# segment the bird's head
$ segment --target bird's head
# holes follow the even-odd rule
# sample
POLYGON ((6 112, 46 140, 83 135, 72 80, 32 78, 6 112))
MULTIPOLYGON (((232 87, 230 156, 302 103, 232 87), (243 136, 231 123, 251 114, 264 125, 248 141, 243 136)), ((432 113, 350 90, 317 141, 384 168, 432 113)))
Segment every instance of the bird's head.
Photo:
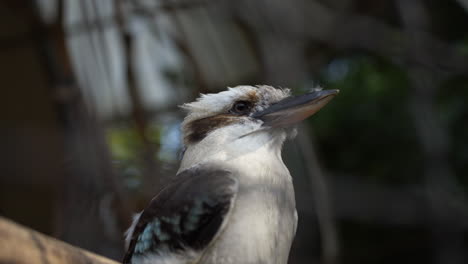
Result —
POLYGON ((338 92, 338 90, 323 90, 315 89, 309 93, 298 96, 291 96, 289 89, 279 89, 269 86, 264 85, 260 86, 238 86, 219 93, 202 95, 196 101, 181 105, 188 113, 182 124, 182 131, 186 148, 188 149, 198 146, 205 150, 209 147, 219 147, 237 140, 261 135, 274 138, 281 144, 293 125, 315 113, 331 100, 338 92))

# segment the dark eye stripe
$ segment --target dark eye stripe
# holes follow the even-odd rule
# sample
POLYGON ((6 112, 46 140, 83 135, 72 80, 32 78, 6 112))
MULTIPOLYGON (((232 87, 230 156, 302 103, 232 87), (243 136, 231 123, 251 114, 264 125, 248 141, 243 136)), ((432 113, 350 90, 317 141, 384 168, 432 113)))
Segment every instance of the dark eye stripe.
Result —
POLYGON ((218 115, 201 119, 195 120, 188 124, 188 133, 185 137, 186 143, 194 143, 198 142, 202 140, 212 131, 218 128, 223 127, 236 122, 236 117, 231 115, 224 114, 222 115, 218 115))

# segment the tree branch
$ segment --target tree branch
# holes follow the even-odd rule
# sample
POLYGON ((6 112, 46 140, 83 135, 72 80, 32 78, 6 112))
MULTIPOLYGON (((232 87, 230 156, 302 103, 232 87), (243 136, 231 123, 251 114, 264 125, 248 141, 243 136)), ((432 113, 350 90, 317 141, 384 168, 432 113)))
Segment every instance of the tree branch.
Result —
POLYGON ((117 264, 117 262, 73 246, 17 224, 5 218, 0 217, 0 263, 31 264, 44 264, 42 263, 55 264, 67 263, 76 264, 117 264))

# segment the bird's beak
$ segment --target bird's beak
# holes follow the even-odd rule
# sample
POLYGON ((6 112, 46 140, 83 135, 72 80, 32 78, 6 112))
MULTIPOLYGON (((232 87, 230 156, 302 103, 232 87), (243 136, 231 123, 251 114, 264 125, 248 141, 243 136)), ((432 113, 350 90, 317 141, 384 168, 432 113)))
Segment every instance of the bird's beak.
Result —
POLYGON ((252 117, 262 120, 264 122, 263 126, 274 127, 286 127, 299 122, 314 114, 329 102, 333 97, 339 93, 340 90, 334 89, 332 90, 327 90, 315 91, 302 95, 293 97, 289 97, 282 100, 259 112, 254 113, 252 117))

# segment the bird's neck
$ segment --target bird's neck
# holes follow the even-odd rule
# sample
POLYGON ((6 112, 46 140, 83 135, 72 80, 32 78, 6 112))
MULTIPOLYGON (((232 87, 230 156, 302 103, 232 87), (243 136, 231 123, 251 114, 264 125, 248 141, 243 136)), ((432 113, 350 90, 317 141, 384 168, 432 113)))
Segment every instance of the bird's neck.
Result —
POLYGON ((249 177, 262 177, 268 175, 274 170, 285 171, 289 175, 281 157, 281 150, 285 137, 284 132, 278 130, 278 133, 264 132, 254 134, 239 138, 227 138, 220 140, 220 137, 207 138, 196 145, 188 147, 182 160, 179 172, 196 165, 208 162, 215 162, 223 165, 230 169, 234 169, 249 177))

